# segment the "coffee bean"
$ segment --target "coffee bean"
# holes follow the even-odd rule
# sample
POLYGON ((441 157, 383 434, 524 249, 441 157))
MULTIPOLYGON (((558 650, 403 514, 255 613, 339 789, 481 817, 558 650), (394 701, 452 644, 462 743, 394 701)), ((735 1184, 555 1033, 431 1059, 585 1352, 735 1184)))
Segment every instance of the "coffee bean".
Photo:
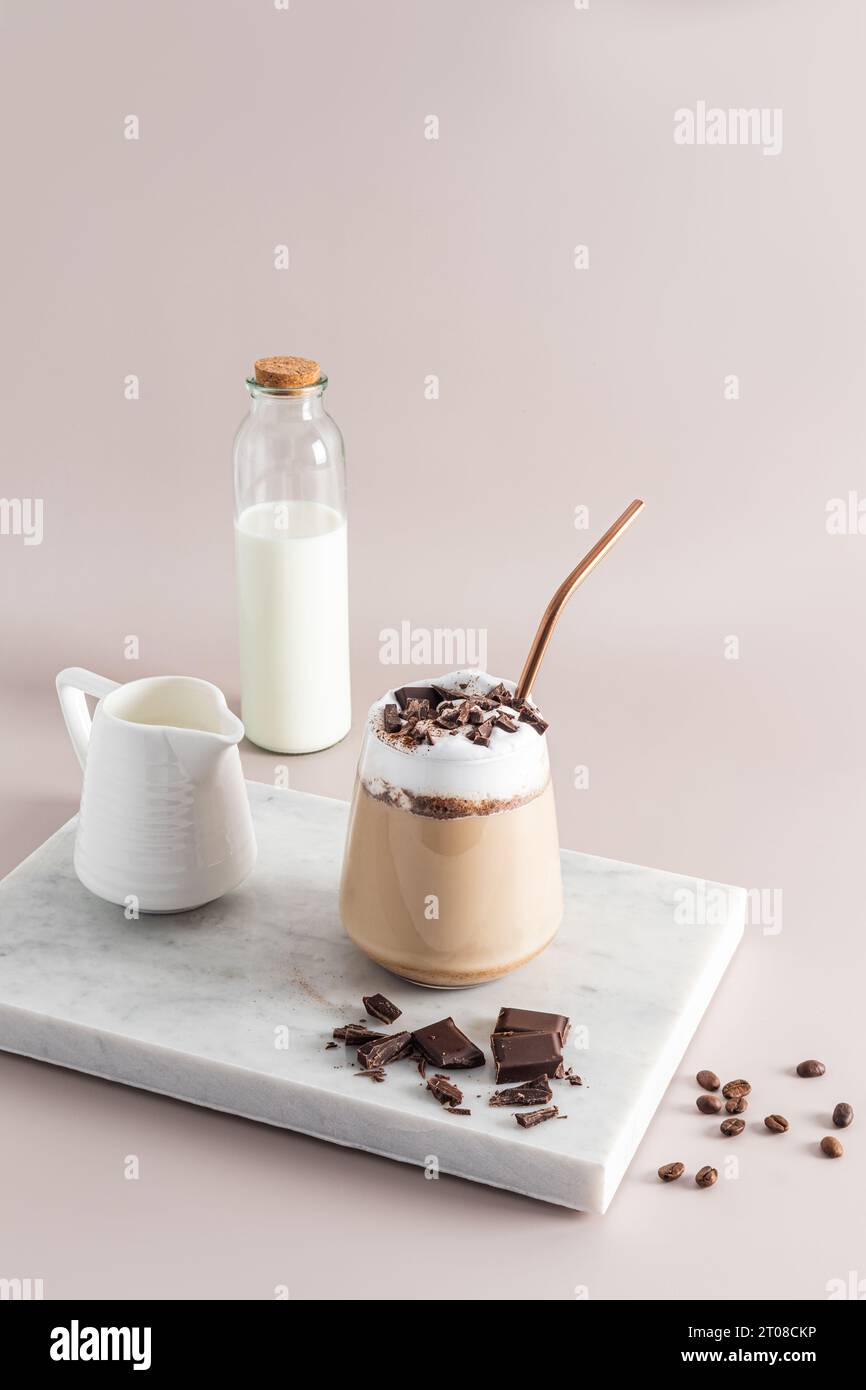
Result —
POLYGON ((800 1077, 809 1078, 818 1077, 824 1075, 826 1069, 823 1063, 814 1059, 810 1059, 802 1062, 796 1067, 797 1073, 800 1077))
POLYGON ((716 1183, 718 1177, 718 1173, 716 1169, 710 1166, 705 1166, 698 1171, 695 1177, 695 1183, 700 1188, 706 1188, 710 1187, 716 1183))
POLYGON ((743 1079, 739 1079, 726 1083, 722 1089, 723 1096, 727 1099, 737 1099, 741 1097, 746 1096, 751 1093, 751 1086, 749 1082, 743 1079))
POLYGON ((703 1091, 717 1091, 720 1086, 720 1079, 714 1072, 707 1070, 702 1070, 697 1073, 696 1079, 698 1084, 703 1091))
POLYGON ((854 1115, 853 1108, 849 1103, 838 1103, 834 1109, 832 1117, 834 1125, 839 1128, 846 1128, 852 1123, 854 1115))
POLYGON ((697 1097, 696 1102, 697 1108, 704 1114, 716 1114, 722 1109, 722 1101, 718 1096, 707 1094, 697 1097))
POLYGON ((727 1137, 735 1137, 742 1133, 745 1128, 745 1121, 738 1118, 731 1118, 722 1122, 720 1126, 721 1133, 727 1137))
POLYGON ((772 1114, 764 1118, 764 1122, 767 1129, 774 1133, 779 1133, 786 1132, 789 1128, 789 1123, 786 1118, 778 1114, 772 1114))
POLYGON ((680 1162, 676 1162, 664 1165, 658 1169, 658 1175, 662 1182, 668 1183, 676 1180, 681 1177, 684 1171, 684 1164, 680 1162))
POLYGON ((820 1142, 820 1148, 825 1155, 830 1158, 837 1158, 842 1157, 844 1153, 844 1149, 839 1139, 832 1136, 826 1136, 820 1142))
POLYGON ((749 1103, 745 1096, 740 1097, 727 1100, 725 1103, 725 1109, 727 1113, 734 1115, 744 1113, 748 1108, 749 1103))

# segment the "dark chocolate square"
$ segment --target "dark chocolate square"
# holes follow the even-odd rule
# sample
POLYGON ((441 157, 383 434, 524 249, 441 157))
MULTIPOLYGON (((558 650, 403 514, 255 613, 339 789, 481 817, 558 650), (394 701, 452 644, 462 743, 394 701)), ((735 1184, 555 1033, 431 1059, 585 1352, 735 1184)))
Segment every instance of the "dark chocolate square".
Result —
POLYGON ((437 1066, 447 1068, 473 1068, 484 1064, 484 1053, 455 1024, 453 1018, 449 1017, 414 1032, 412 1036, 418 1048, 429 1061, 437 1066))

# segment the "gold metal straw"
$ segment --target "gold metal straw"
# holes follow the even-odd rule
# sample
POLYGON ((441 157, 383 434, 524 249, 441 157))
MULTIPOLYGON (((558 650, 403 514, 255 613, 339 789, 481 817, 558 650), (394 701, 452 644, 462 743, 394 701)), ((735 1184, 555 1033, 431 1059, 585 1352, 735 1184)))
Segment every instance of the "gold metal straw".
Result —
POLYGON ((630 525, 645 505, 643 500, 635 499, 584 557, 558 588, 547 606, 534 638, 516 689, 516 698, 527 698, 534 684, 537 673, 560 615, 566 603, 575 591, 612 547, 630 525))

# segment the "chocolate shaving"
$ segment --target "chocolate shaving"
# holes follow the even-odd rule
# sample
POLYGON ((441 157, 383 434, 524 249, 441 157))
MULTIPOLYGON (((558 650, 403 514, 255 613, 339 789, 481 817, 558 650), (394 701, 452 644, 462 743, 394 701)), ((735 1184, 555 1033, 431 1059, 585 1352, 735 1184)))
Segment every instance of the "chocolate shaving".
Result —
POLYGON ((547 1108, 523 1114, 515 1114, 514 1118, 519 1126, 523 1128, 530 1128, 551 1119, 559 1117, 559 1111, 557 1106, 554 1105, 547 1108))
POLYGON ((463 1092, 447 1077, 438 1072, 435 1076, 427 1080, 427 1088, 443 1107, 455 1107, 461 1105, 463 1098, 463 1092))
POLYGON ((360 1077, 368 1077, 376 1082, 384 1082, 386 1078, 385 1072, 383 1067, 375 1067, 362 1070, 355 1073, 355 1078, 360 1077))
POLYGON ((471 1110, 467 1108, 449 1107, 444 1112, 450 1115, 471 1115, 471 1110))
POLYGON ((573 1069, 569 1066, 564 1073, 564 1077, 571 1086, 582 1086, 583 1082, 581 1077, 573 1071, 573 1069))
POLYGON ((408 1054, 412 1047, 412 1034, 407 1031, 391 1035, 387 1035, 360 1047, 357 1054, 358 1060, 365 1069, 373 1070, 399 1060, 408 1054))
POLYGON ((346 1046, 359 1046, 385 1037, 388 1035, 370 1029, 364 1025, 349 1024, 344 1026, 335 1028, 332 1033, 334 1038, 345 1042, 346 1046))
POLYGON ((361 997, 364 1007, 369 1016, 387 1024, 391 1024, 403 1013, 395 1004, 380 993, 374 995, 361 997))
POLYGON ((513 1107, 535 1105, 539 1105, 552 1099, 552 1091, 547 1076, 542 1075, 513 1088, 497 1091, 492 1094, 489 1101, 490 1106, 503 1107, 513 1107))
POLYGON ((338 1043, 334 1041, 328 1041, 325 1046, 325 1050, 334 1049, 338 1047, 338 1043))

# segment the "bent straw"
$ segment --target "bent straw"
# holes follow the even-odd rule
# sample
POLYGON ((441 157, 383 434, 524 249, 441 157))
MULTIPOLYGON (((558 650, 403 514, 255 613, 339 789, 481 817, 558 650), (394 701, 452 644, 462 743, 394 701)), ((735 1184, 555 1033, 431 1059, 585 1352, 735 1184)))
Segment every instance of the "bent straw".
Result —
POLYGON ((515 698, 528 698, 556 624, 565 605, 575 591, 612 547, 633 521, 645 505, 643 500, 635 499, 590 550, 559 587, 548 604, 535 636, 516 688, 515 698))

